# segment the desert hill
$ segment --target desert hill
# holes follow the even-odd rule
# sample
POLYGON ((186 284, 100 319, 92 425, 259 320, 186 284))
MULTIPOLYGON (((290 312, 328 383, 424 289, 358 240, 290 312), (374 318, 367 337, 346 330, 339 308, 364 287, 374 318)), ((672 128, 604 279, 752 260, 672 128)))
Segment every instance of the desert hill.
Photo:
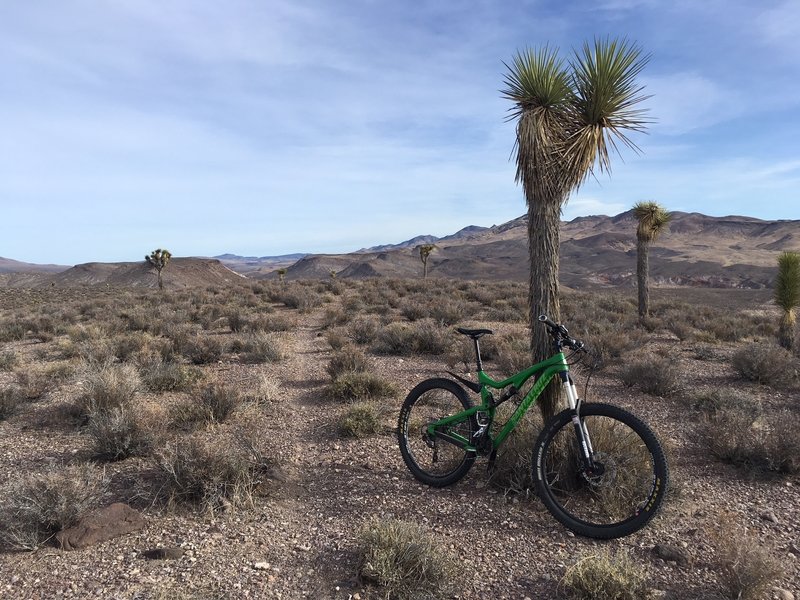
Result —
MULTIPOLYGON (((766 221, 742 216, 712 217, 696 213, 673 212, 673 219, 668 231, 651 246, 651 278, 658 284, 740 288, 762 288, 770 285, 775 273, 778 253, 785 250, 800 250, 800 221, 766 221)), ((602 216, 581 217, 561 225, 561 279, 567 285, 578 288, 593 285, 634 285, 636 262, 636 222, 631 210, 614 217, 602 216)), ((503 224, 487 228, 470 227, 444 239, 425 236, 424 243, 434 243, 438 246, 429 260, 429 274, 433 276, 473 279, 525 280, 528 273, 527 240, 527 219, 523 216, 503 224)), ((418 277, 422 268, 414 243, 419 237, 402 243, 340 255, 308 255, 289 268, 286 277, 299 279, 325 277, 334 269, 339 277, 418 277)))
MULTIPOLYGON (((173 288, 212 285, 226 285, 243 281, 243 274, 252 279, 278 278, 277 268, 287 268, 287 279, 328 279, 332 271, 340 278, 397 277, 420 277, 422 268, 417 248, 422 243, 436 243, 436 248, 429 260, 429 274, 433 277, 496 280, 524 280, 528 277, 527 218, 523 216, 493 227, 467 227, 452 235, 440 238, 424 234, 396 244, 387 244, 344 254, 313 255, 297 254, 268 257, 243 257, 229 254, 214 258, 174 258, 164 272, 165 286, 173 288)), ((775 275, 777 258, 781 251, 800 251, 800 220, 767 221, 743 216, 712 217, 696 213, 673 212, 673 219, 667 232, 652 244, 650 253, 651 279, 659 285, 758 289, 770 286, 775 275)), ((635 285, 636 251, 636 222, 631 210, 616 216, 588 216, 561 223, 561 280, 570 287, 635 285)), ((15 287, 109 285, 143 287, 156 287, 156 275, 144 261, 128 263, 87 263, 70 268, 53 265, 30 265, 0 258, 0 286, 15 287)))
MULTIPOLYGON (((34 274, 23 274, 5 275, 1 282, 9 287, 46 287, 50 286, 67 287, 104 285, 120 287, 156 288, 158 284, 155 270, 143 260, 136 262, 110 263, 93 262, 81 264, 52 275, 34 274)), ((219 260, 200 258, 173 258, 163 271, 164 287, 170 289, 215 285, 222 286, 236 285, 248 281, 245 277, 222 264, 219 260)))

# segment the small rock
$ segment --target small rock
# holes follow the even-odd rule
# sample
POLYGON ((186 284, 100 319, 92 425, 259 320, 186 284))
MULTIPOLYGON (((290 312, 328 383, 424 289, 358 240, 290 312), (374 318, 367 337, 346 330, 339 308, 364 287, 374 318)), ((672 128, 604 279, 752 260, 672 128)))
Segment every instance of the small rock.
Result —
POLYGON ((653 553, 658 557, 666 561, 670 561, 678 563, 680 565, 687 565, 689 562, 689 555, 687 551, 682 548, 679 548, 663 544, 656 544, 653 548, 653 553))
POLYGON ((253 566, 254 569, 259 570, 268 570, 270 567, 270 563, 266 562, 256 562, 253 566))
POLYGON ((770 511, 768 511, 762 514, 761 513, 761 518, 764 520, 771 522, 777 525, 779 521, 774 513, 770 511))
POLYGON ((167 548, 158 548, 145 551, 142 553, 145 558, 153 560, 176 560, 180 558, 184 555, 185 551, 183 548, 177 547, 171 547, 167 548))
POLYGON ((778 600, 795 600, 795 597, 793 593, 787 590, 780 588, 774 588, 775 595, 778 600))
POLYGON ((76 525, 58 532, 54 538, 61 549, 68 550, 82 549, 146 527, 145 521, 140 512, 123 503, 114 503, 106 507, 93 511, 87 515, 76 525))

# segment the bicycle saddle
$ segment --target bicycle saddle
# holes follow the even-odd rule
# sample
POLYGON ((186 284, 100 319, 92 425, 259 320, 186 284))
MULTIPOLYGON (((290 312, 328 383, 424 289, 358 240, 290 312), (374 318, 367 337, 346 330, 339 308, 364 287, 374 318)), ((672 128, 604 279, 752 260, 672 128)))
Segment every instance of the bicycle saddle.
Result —
POLYGON ((468 329, 460 327, 456 329, 457 332, 476 340, 485 335, 489 334, 493 334, 493 331, 488 329, 468 329))

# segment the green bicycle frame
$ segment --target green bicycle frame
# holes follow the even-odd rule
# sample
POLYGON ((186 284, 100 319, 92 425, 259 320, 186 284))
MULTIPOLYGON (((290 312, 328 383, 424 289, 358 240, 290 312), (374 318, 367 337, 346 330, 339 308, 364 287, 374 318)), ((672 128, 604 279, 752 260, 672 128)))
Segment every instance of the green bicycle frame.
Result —
MULTIPOLYGON (((532 377, 539 374, 536 381, 504 426, 494 438, 490 437, 494 451, 500 446, 522 417, 556 375, 570 372, 564 352, 559 352, 550 358, 531 366, 507 379, 500 381, 495 381, 482 370, 478 371, 478 381, 481 386, 481 404, 428 424, 427 431, 431 437, 436 437, 436 429, 464 421, 478 413, 485 413, 488 417, 488 428, 493 423, 496 409, 499 404, 494 404, 490 388, 499 390, 512 386, 518 391, 532 377)), ((467 451, 477 451, 476 447, 472 445, 472 441, 450 430, 447 435, 450 442, 456 442, 467 451)), ((568 394, 570 407, 574 409, 577 398, 573 392, 568 394)), ((563 375, 564 382, 568 382, 568 375, 563 375)))

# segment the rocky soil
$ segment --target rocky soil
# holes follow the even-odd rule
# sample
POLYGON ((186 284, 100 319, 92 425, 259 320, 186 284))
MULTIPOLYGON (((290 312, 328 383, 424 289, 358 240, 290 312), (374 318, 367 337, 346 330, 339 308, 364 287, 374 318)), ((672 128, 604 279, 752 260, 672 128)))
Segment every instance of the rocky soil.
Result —
MULTIPOLYGON (((433 489, 417 483, 405 468, 397 448, 394 423, 405 393, 417 382, 448 369, 442 356, 402 357, 369 355, 375 370, 403 390, 394 398, 384 400, 384 432, 364 439, 342 438, 336 425, 345 406, 326 398, 327 375, 325 369, 332 352, 322 328, 325 306, 303 313, 275 304, 275 310, 297 323, 287 337, 288 359, 273 364, 243 365, 229 355, 204 369, 220 380, 246 383, 259 373, 278 380, 281 397, 264 408, 259 425, 280 467, 252 508, 205 513, 184 505, 169 506, 153 501, 131 501, 145 516, 145 528, 83 550, 67 551, 47 546, 33 552, 6 552, 0 555, 0 597, 12 599, 91 598, 326 598, 348 600, 384 597, 358 579, 358 530, 369 517, 394 517, 422 524, 462 563, 457 598, 551 598, 560 596, 559 582, 569 564, 602 548, 625 549, 648 570, 653 598, 698 599, 721 598, 713 535, 720 515, 730 511, 786 570, 774 586, 797 595, 800 590, 800 480, 796 477, 762 477, 712 459, 684 395, 660 399, 623 386, 612 368, 593 376, 588 400, 612 402, 628 408, 650 423, 668 449, 674 484, 662 514, 642 531, 621 540, 603 542, 577 537, 558 524, 534 496, 506 493, 489 484, 484 462, 479 461, 465 479, 449 489, 433 489)), ((79 381, 62 384, 21 412, 0 423, 0 487, 22 474, 89 459, 85 433, 68 423, 41 425, 48 409, 79 394, 79 381)), ((726 361, 736 346, 729 343, 681 342, 662 331, 646 341, 650 348, 669 347, 690 391, 735 385, 761 398, 767 408, 796 408, 797 394, 739 381, 726 361)), ((99 465, 120 489, 150 468, 146 457, 99 465)), ((4 343, 1 349, 21 355, 23 365, 35 363, 49 343, 29 338, 4 343)), ((0 371, 0 385, 10 384, 13 373, 0 371)), ((163 401, 143 393, 142 403, 163 401)))

